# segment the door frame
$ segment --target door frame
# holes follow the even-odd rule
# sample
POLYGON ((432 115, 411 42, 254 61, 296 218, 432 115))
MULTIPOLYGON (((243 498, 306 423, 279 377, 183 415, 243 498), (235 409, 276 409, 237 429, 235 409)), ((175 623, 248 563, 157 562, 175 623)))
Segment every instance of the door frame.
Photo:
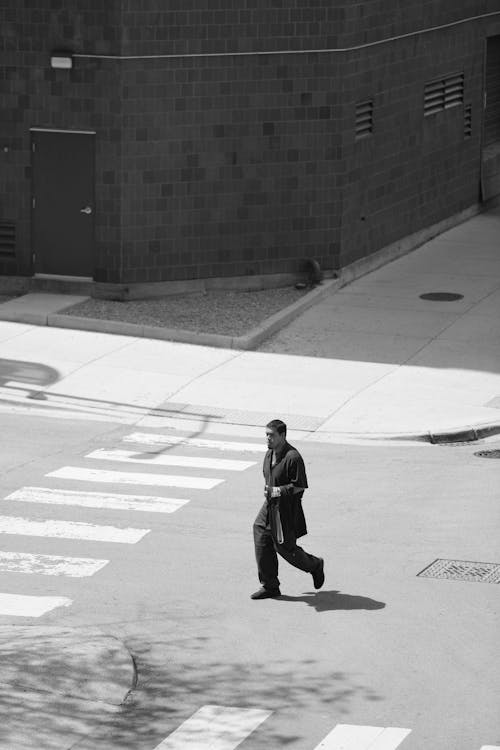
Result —
MULTIPOLYGON (((38 127, 33 127, 29 128, 30 136, 31 171, 30 198, 30 257, 31 275, 36 278, 82 281, 93 281, 93 276, 86 277, 82 276, 73 277, 62 274, 47 274, 35 272, 35 240, 33 228, 34 228, 34 181, 35 177, 34 172, 33 156, 34 150, 34 134, 39 133, 53 133, 76 134, 94 136, 98 135, 95 130, 68 129, 60 128, 38 127)), ((95 215, 95 138, 93 139, 94 149, 94 158, 92 164, 92 201, 94 208, 94 217, 95 215)), ((92 257, 93 265, 95 268, 95 218, 94 218, 92 236, 92 257)))

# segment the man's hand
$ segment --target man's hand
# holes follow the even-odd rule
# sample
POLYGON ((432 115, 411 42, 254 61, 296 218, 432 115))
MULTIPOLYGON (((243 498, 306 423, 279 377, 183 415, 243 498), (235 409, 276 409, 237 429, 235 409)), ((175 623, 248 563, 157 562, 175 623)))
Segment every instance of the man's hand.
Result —
POLYGON ((267 499, 268 496, 273 499, 281 496, 281 488, 279 487, 270 487, 267 485, 265 485, 264 490, 264 495, 267 499), (270 489, 271 491, 270 495, 268 494, 270 489))

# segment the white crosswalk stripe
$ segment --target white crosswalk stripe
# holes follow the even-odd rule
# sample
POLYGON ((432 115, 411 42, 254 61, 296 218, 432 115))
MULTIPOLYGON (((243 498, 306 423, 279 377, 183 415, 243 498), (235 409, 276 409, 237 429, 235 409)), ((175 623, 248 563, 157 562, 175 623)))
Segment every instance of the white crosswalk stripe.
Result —
POLYGON ((153 446, 182 446, 211 449, 224 451, 245 452, 255 452, 263 455, 267 449, 264 443, 251 443, 232 441, 228 441, 190 437, 150 433, 134 432, 124 437, 122 441, 153 446))
POLYGON ((50 575, 54 576, 61 575, 72 577, 90 577, 107 565, 109 561, 97 559, 57 556, 48 555, 0 551, 0 572, 50 575))
POLYGON ((139 454, 133 451, 117 450, 119 449, 110 450, 100 449, 87 454, 85 458, 121 462, 140 463, 155 466, 178 466, 191 469, 195 468, 206 469, 221 471, 243 471, 255 465, 255 462, 201 457, 195 457, 150 453, 148 457, 144 457, 144 453, 139 454))
POLYGON ((0 533, 42 537, 50 537, 92 541, 134 544, 144 537, 150 529, 122 528, 111 526, 101 526, 87 523, 47 519, 49 520, 37 521, 21 517, 5 516, 0 516, 0 533))
POLYGON ((32 596, 4 593, 0 593, 0 615, 10 616, 39 617, 58 607, 72 605, 72 600, 66 597, 32 596))
POLYGON ((380 727, 339 724, 316 746, 315 750, 395 750, 411 731, 410 729, 396 728, 390 727, 386 728, 380 727))
POLYGON ((212 705, 202 707, 156 747, 155 750, 233 750, 266 719, 270 716, 271 712, 262 710, 212 705))
MULTIPOLYGON (((44 505, 130 512, 173 513, 192 501, 186 498, 137 493, 135 487, 181 488, 185 490, 211 490, 226 481, 222 477, 195 476, 199 471, 242 472, 255 466, 256 461, 242 460, 241 454, 246 452, 263 454, 265 447, 260 443, 241 442, 229 440, 135 432, 125 436, 123 443, 136 443, 136 449, 97 449, 87 455, 85 459, 145 465, 149 468, 135 472, 132 466, 119 470, 72 466, 63 466, 45 475, 47 479, 74 483, 67 488, 26 486, 9 494, 4 501, 44 505), (162 451, 161 447, 196 448, 214 452, 227 451, 240 454, 233 459, 217 457, 213 453, 203 456, 176 455, 181 452, 162 451), (85 490, 85 482, 97 485, 127 485, 131 492, 105 492, 85 490), (184 473, 165 473, 162 468, 177 466, 188 471, 184 473)), ((0 515, 0 534, 96 542, 134 544, 140 541, 151 529, 123 527, 49 518, 39 519, 6 515, 0 515)), ((193 726, 203 725, 202 735, 215 737, 209 748, 233 748, 264 719, 269 713, 242 709, 207 706, 170 737, 162 747, 186 747, 187 736, 191 736, 193 726)), ((35 551, 0 551, 0 573, 82 578, 93 576, 111 561, 97 558, 42 554, 35 551)), ((71 606, 72 600, 67 597, 47 596, 29 596, 21 594, 0 593, 0 615, 30 617, 39 617, 58 607, 71 606)))
POLYGON ((54 490, 49 488, 35 487, 24 487, 7 496, 5 499, 20 502, 75 506, 112 510, 133 511, 161 513, 172 513, 191 501, 187 499, 162 497, 143 495, 129 495, 112 493, 90 492, 81 492, 74 490, 54 490))
MULTIPOLYGON (((136 432, 126 436, 123 442, 143 444, 145 450, 99 449, 88 454, 87 459, 136 464, 140 463, 152 468, 152 471, 121 471, 72 466, 63 466, 46 474, 46 478, 82 483, 167 487, 197 490, 211 490, 224 482, 224 478, 164 473, 159 469, 170 466, 178 466, 190 470, 241 472, 255 465, 255 461, 202 456, 189 456, 158 452, 155 448, 168 446, 195 447, 214 451, 263 452, 262 444, 238 442, 136 432)), ((130 493, 88 491, 84 489, 28 486, 21 488, 9 494, 4 500, 42 505, 91 508, 106 510, 172 513, 191 501, 187 498, 165 497, 150 494, 139 494, 132 488, 130 493)), ((2 514, 0 518, 0 534, 65 539, 82 541, 136 544, 151 530, 54 519, 35 519, 2 514)), ((92 576, 108 564, 109 560, 91 558, 41 554, 35 551, 0 551, 0 573, 24 574, 80 578, 92 576)), ((0 593, 0 615, 30 617, 38 617, 58 607, 72 605, 72 600, 67 597, 47 596, 29 596, 21 594, 0 593)), ((219 707, 204 707, 198 717, 206 723, 210 718, 213 730, 222 722, 225 728, 224 739, 219 731, 216 739, 225 750, 228 737, 246 736, 244 729, 248 722, 255 724, 255 716, 263 713, 242 713, 246 709, 227 709, 219 707)), ((180 742, 185 745, 185 726, 180 742)))
POLYGON ((155 486, 180 487, 191 489, 211 489, 222 483, 224 479, 215 479, 203 477, 191 477, 179 475, 127 472, 81 468, 72 466, 65 466, 44 476, 78 481, 119 484, 151 485, 155 486))
POLYGON ((500 746, 496 746, 488 745, 486 746, 482 746, 480 750, 500 750, 500 746))

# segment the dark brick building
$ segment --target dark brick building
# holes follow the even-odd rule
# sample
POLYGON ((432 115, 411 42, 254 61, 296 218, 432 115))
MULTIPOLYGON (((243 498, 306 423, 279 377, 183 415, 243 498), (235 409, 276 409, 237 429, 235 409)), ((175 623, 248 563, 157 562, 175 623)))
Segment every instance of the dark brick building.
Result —
POLYGON ((348 0, 74 0, 0 0, 2 127, 0 149, 0 273, 3 277, 72 276, 93 278, 96 293, 112 294, 141 283, 265 276, 277 284, 301 270, 304 258, 315 258, 328 273, 474 207, 500 191, 500 10, 498 0, 348 0))

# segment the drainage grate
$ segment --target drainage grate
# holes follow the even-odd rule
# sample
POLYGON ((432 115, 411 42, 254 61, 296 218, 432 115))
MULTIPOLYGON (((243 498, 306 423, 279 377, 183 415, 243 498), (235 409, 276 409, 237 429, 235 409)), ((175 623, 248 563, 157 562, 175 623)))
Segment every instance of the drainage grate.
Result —
MULTIPOLYGON (((204 422, 225 423, 264 427, 270 419, 269 412, 250 411, 221 407, 215 407, 204 405, 196 405, 177 402, 167 400, 149 412, 151 416, 177 417, 187 419, 196 419, 204 422)), ((290 429, 310 431, 316 430, 325 421, 325 417, 317 417, 310 415, 301 415, 280 413, 280 417, 290 429)))
POLYGON ((434 444, 443 447, 469 446, 469 448, 472 444, 477 445, 480 441, 474 440, 476 439, 472 439, 467 441, 456 441, 438 442, 434 444))
POLYGON ((456 293, 442 292, 431 292, 420 295, 420 298, 425 300, 440 301, 454 301, 458 300, 463 299, 464 295, 456 293))
POLYGON ((486 450, 475 452, 474 455, 479 457, 486 458, 495 458, 500 459, 500 449, 489 449, 491 450, 486 450))
POLYGON ((475 582, 500 583, 500 564, 455 560, 437 559, 433 563, 417 574, 417 577, 425 577, 441 579, 455 580, 475 582))

